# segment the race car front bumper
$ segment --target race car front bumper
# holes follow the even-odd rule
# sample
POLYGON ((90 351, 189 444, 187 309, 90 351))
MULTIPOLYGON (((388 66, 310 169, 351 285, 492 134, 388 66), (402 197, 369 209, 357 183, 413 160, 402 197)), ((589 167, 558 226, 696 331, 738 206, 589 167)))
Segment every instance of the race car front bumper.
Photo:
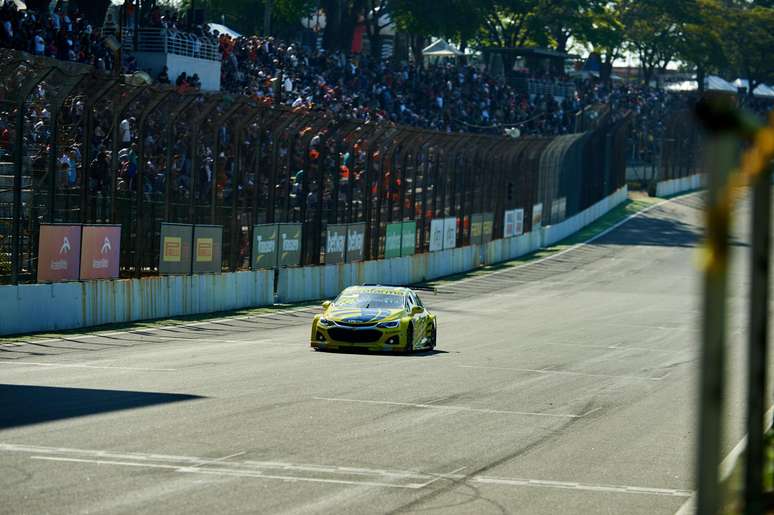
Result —
POLYGON ((325 327, 315 323, 310 343, 313 348, 322 349, 355 348, 379 351, 392 351, 405 349, 406 339, 400 327, 392 329, 385 329, 374 326, 346 326, 336 325, 325 327))

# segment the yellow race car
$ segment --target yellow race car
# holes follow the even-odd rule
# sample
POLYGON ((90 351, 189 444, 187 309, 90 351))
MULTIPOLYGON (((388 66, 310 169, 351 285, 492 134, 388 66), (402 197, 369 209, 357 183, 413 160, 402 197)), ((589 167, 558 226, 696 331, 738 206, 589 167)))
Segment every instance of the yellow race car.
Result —
POLYGON ((436 316, 425 309, 416 292, 409 288, 377 285, 351 286, 342 291, 334 301, 323 302, 323 313, 314 317, 311 332, 311 346, 316 349, 358 348, 379 351, 399 351, 409 353, 421 349, 432 349, 436 346, 437 325, 436 316))

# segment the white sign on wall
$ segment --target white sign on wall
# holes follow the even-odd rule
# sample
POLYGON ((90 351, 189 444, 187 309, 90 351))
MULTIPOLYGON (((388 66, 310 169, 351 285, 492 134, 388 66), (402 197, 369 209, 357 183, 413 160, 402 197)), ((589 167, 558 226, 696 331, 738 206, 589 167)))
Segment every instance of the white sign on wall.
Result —
POLYGON ((443 248, 446 249, 455 248, 456 244, 457 223, 457 219, 454 217, 444 219, 444 239, 443 248))
POLYGON ((504 212, 504 225, 503 238, 507 238, 511 237, 515 235, 515 213, 512 209, 504 212))
POLYGON ((520 235, 524 233, 524 211, 525 210, 521 209, 514 210, 515 226, 514 236, 520 235))
POLYGON ((532 225, 533 229, 538 226, 542 225, 542 220, 543 204, 539 203, 533 206, 532 217, 532 225))
POLYGON ((431 221, 430 232, 430 236, 429 249, 431 252, 443 250, 444 236, 444 219, 434 219, 431 221))

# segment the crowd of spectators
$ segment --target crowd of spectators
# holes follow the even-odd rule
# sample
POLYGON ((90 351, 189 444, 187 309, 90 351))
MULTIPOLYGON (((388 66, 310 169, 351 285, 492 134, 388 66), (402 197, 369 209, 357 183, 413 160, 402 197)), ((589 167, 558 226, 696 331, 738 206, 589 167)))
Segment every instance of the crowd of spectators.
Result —
MULTIPOLYGON (((313 49, 267 37, 256 36, 233 38, 224 34, 210 33, 205 27, 194 27, 195 36, 217 40, 222 55, 221 86, 225 92, 252 96, 294 107, 303 107, 326 110, 338 116, 366 121, 385 121, 448 132, 474 132, 503 133, 505 128, 517 128, 521 135, 558 135, 576 132, 578 112, 592 105, 606 105, 616 114, 630 108, 638 113, 638 122, 650 133, 658 133, 658 119, 676 103, 665 91, 625 84, 608 87, 597 80, 574 80, 575 94, 563 98, 547 94, 530 94, 507 83, 503 78, 489 75, 476 65, 445 61, 419 66, 409 64, 394 66, 388 61, 374 61, 367 55, 349 56, 342 53, 313 49)), ((111 70, 113 55, 105 46, 99 30, 78 12, 18 10, 14 2, 5 2, 0 9, 0 45, 63 60, 91 64, 102 70, 111 70)), ((142 24, 178 32, 183 30, 175 11, 155 7, 142 24)), ((183 73, 171 78, 166 67, 155 78, 160 84, 173 84, 181 92, 200 89, 201 81, 196 73, 183 73)), ((122 65, 124 72, 138 71, 137 61, 128 53, 122 65)), ((128 12, 129 26, 133 24, 134 12, 128 12)), ((561 81, 567 77, 546 80, 561 81)))
POLYGON ((5 2, 0 8, 0 47, 10 48, 56 59, 92 65, 101 70, 111 70, 113 66, 113 55, 103 42, 100 29, 94 26, 76 9, 69 13, 58 9, 50 11, 19 10, 14 2, 5 2))
POLYGON ((628 83, 617 83, 611 86, 593 78, 572 80, 565 77, 542 80, 548 83, 573 83, 575 94, 561 97, 550 94, 530 94, 506 82, 504 78, 491 76, 476 65, 445 61, 430 63, 423 66, 405 65, 396 68, 388 62, 374 62, 365 55, 351 57, 339 52, 328 53, 322 50, 311 50, 269 37, 243 37, 236 39, 220 34, 219 41, 223 57, 221 87, 228 92, 245 94, 290 106, 323 109, 343 117, 369 121, 387 121, 447 132, 472 132, 503 133, 504 128, 517 128, 520 134, 552 136, 576 132, 576 116, 589 106, 604 105, 615 115, 630 111, 637 113, 637 125, 652 138, 659 133, 664 115, 686 103, 679 95, 672 95, 662 90, 628 83))

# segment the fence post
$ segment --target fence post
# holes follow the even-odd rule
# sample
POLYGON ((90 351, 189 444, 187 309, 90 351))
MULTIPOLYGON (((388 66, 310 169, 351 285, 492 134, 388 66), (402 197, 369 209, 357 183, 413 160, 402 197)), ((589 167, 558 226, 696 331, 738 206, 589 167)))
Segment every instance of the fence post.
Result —
POLYGON ((748 372, 747 453, 745 464, 745 513, 763 513, 762 489, 763 485, 763 469, 766 459, 763 440, 764 414, 766 406, 768 348, 768 327, 769 285, 771 210, 771 183, 769 173, 759 175, 753 189, 751 271, 751 294, 749 306, 750 325, 749 329, 748 372))
POLYGON ((14 169, 13 204, 13 220, 12 247, 11 260, 12 264, 11 277, 13 283, 18 285, 21 261, 21 239, 22 197, 21 193, 22 185, 22 173, 23 151, 24 112, 26 101, 26 96, 19 101, 16 124, 15 160, 14 169))
POLYGON ((708 180, 709 189, 707 203, 707 242, 708 262, 704 270, 703 291, 702 348, 700 370, 700 402, 697 475, 698 481, 697 514, 716 514, 720 505, 719 471, 725 380, 725 348, 727 289, 728 246, 729 221, 722 202, 722 190, 726 186, 728 174, 733 165, 736 145, 734 136, 729 132, 713 135, 708 145, 710 169, 708 180))

